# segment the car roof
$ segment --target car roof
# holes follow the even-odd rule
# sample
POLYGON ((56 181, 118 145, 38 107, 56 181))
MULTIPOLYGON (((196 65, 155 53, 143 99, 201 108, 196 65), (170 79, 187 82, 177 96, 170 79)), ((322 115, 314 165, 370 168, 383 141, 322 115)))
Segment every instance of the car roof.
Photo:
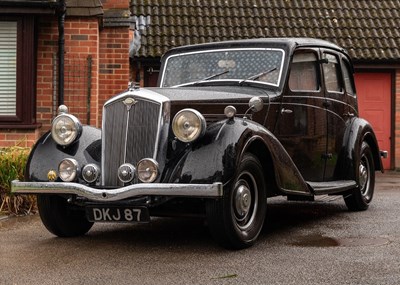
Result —
POLYGON ((204 49, 211 49, 247 47, 263 47, 267 46, 270 47, 283 48, 291 50, 297 47, 320 47, 333 49, 342 52, 347 55, 347 53, 344 49, 333 43, 324 40, 312 38, 257 38, 255 39, 233 40, 227 41, 213 42, 200 44, 190 45, 183 46, 174 48, 165 53, 163 57, 173 54, 189 52, 196 51, 204 49))

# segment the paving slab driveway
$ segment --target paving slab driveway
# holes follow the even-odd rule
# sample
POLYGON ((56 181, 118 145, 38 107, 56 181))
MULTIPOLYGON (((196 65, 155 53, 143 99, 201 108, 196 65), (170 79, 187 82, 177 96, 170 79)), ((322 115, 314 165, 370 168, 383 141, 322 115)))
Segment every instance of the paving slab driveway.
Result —
POLYGON ((160 218, 147 225, 107 224, 96 224, 85 237, 66 239, 53 237, 42 225, 38 216, 12 218, 0 220, 0 284, 190 284, 381 284, 400 284, 400 173, 378 174, 374 201, 367 212, 348 212, 342 198, 324 197, 316 202, 288 202, 281 198, 270 199, 267 222, 257 244, 249 249, 238 251, 228 251, 217 246, 209 235, 207 228, 201 220, 160 218))

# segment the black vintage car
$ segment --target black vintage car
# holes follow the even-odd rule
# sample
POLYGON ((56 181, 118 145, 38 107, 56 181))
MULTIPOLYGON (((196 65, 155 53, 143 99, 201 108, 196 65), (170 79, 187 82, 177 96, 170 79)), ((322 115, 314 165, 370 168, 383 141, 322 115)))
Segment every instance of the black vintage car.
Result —
POLYGON ((47 229, 55 235, 65 237, 83 235, 91 228, 94 222, 149 222, 152 216, 197 215, 206 219, 211 233, 222 246, 236 249, 248 247, 256 241, 265 220, 268 198, 279 195, 286 196, 290 199, 312 199, 316 195, 327 194, 342 195, 348 208, 355 211, 367 209, 373 197, 376 170, 383 171, 381 157, 386 153, 379 149, 375 135, 369 123, 358 116, 357 101, 351 59, 342 48, 322 40, 299 38, 276 38, 221 42, 189 46, 172 49, 163 56, 158 88, 143 89, 134 86, 106 102, 103 109, 102 130, 84 125, 63 106, 59 107, 59 114, 52 123, 52 129, 39 140, 32 151, 27 165, 25 182, 12 181, 13 193, 37 193, 40 216, 47 229))

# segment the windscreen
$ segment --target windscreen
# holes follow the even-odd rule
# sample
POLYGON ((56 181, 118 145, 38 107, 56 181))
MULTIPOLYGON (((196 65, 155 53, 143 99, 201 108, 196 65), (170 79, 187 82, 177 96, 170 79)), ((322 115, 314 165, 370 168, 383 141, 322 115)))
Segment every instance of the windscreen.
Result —
POLYGON ((260 49, 232 49, 216 50, 188 53, 173 55, 166 59, 166 61, 161 82, 161 87, 170 87, 183 85, 187 85, 204 81, 253 81, 274 86, 279 86, 282 70, 284 55, 284 51, 280 49, 260 49))

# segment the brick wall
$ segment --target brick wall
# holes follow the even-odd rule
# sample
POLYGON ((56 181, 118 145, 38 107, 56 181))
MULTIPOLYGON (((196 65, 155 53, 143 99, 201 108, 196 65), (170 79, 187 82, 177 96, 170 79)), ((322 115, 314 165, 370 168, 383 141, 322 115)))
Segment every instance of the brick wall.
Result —
POLYGON ((56 18, 48 17, 50 18, 40 18, 38 25, 38 38, 37 61, 37 82, 36 93, 37 99, 36 103, 37 113, 37 122, 43 124, 39 133, 43 133, 50 129, 51 121, 53 117, 53 93, 58 91, 53 89, 58 84, 54 85, 55 76, 57 76, 57 69, 54 70, 54 66, 57 62, 58 38, 58 32, 56 18))
MULTIPOLYGON (((105 101, 126 89, 129 81, 129 27, 109 27, 101 28, 101 22, 98 17, 67 17, 65 21, 65 52, 64 57, 65 61, 64 76, 64 103, 69 107, 69 111, 80 119, 83 124, 88 124, 101 128, 102 108, 105 101), (89 78, 88 67, 91 61, 91 74, 89 78)), ((0 130, 0 147, 4 147, 17 145, 24 146, 32 146, 39 137, 50 129, 52 120, 55 116, 58 105, 58 24, 56 16, 44 16, 38 18, 37 25, 38 36, 37 45, 37 88, 36 93, 37 123, 41 124, 41 128, 34 130, 0 130)), ((129 9, 129 1, 113 0, 103 1, 103 9, 129 9)))
POLYGON ((99 90, 102 90, 99 92, 98 109, 100 110, 98 119, 101 123, 101 112, 104 102, 113 96, 127 89, 129 81, 129 31, 128 27, 122 27, 120 28, 112 28, 104 29, 100 34, 99 57, 99 90))
POLYGON ((39 130, 37 129, 35 130, 0 130, 0 148, 3 147, 11 147, 15 146, 26 147, 31 147, 36 141, 39 136, 39 130))
POLYGON ((102 0, 103 8, 106 9, 129 9, 129 0, 102 0))
MULTIPOLYGON (((65 48, 64 59, 65 63, 64 74, 64 102, 69 108, 70 112, 77 116, 82 122, 97 126, 98 110, 97 106, 98 82, 98 49, 99 29, 97 19, 75 18, 67 18, 65 22, 65 48), (87 66, 89 55, 92 61, 91 72, 91 80, 88 82, 88 66, 87 66), (90 111, 87 106, 89 93, 90 95, 90 111), (90 122, 87 121, 88 110, 90 113, 90 122)), ((57 76, 58 66, 58 60, 57 56, 58 48, 58 30, 56 18, 48 18, 40 22, 38 30, 37 89, 37 121, 42 124, 41 133, 47 131, 50 127, 52 118, 54 117, 54 110, 58 105, 58 80, 57 76)))
POLYGON ((65 57, 64 80, 65 80, 64 89, 65 105, 69 106, 69 111, 78 117, 82 123, 98 126, 98 108, 95 107, 98 105, 98 62, 99 40, 99 27, 97 19, 75 18, 68 18, 65 24, 65 57))

